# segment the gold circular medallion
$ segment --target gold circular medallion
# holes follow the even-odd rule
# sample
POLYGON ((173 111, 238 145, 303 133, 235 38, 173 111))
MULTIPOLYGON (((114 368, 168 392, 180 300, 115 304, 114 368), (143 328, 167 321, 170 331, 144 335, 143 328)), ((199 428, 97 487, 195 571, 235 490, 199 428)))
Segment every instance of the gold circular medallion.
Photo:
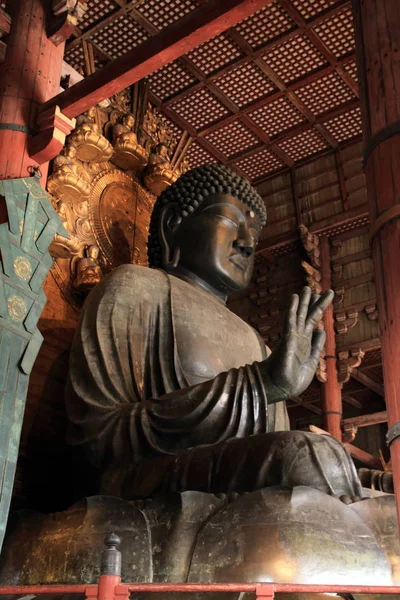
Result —
POLYGON ((31 278, 32 272, 32 268, 30 262, 25 258, 19 255, 14 261, 13 265, 16 275, 21 279, 27 281, 31 278))
POLYGON ((7 301, 8 312, 12 320, 19 322, 23 321, 26 315, 26 306, 24 301, 21 297, 17 296, 10 296, 7 301))

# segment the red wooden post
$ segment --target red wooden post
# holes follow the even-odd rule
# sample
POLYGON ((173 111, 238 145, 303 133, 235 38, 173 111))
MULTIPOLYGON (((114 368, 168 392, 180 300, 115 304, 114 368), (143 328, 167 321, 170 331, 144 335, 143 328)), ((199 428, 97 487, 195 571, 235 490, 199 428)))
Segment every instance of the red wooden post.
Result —
MULTIPOLYGON (((38 166, 37 162, 30 158, 26 148, 35 127, 37 110, 40 105, 58 93, 62 67, 64 44, 57 46, 47 39, 45 4, 42 0, 8 0, 6 8, 12 19, 10 32, 7 38, 7 47, 6 58, 0 69, 0 179, 24 177, 29 175, 28 168, 38 166)), ((47 164, 41 164, 41 169, 43 176, 42 183, 44 184, 47 171, 47 164)))
POLYGON ((364 142, 364 159, 371 226, 371 236, 377 293, 385 392, 389 427, 388 440, 390 444, 398 516, 400 521, 400 312, 400 173, 399 165, 400 147, 400 65, 398 53, 400 48, 400 13, 398 0, 353 0, 356 25, 356 44, 362 103, 364 142))
MULTIPOLYGON (((341 425, 342 415, 342 403, 341 386, 338 380, 336 348, 333 309, 332 303, 325 312, 324 317, 324 326, 326 333, 325 356, 327 381, 322 386, 323 427, 334 437, 340 440, 342 439, 341 425)), ((331 288, 330 248, 329 243, 329 238, 323 236, 320 241, 321 255, 321 269, 322 279, 321 284, 324 291, 331 288)))

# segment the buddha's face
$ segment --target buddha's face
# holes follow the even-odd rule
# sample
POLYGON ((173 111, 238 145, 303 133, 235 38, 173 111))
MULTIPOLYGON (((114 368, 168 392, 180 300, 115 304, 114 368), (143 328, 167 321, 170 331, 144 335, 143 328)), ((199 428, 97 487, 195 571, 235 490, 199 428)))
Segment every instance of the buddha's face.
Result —
POLYGON ((179 266, 199 277, 215 290, 223 295, 227 295, 234 291, 244 290, 248 285, 252 275, 255 251, 261 230, 261 223, 259 218, 250 207, 231 195, 223 194, 217 194, 206 198, 191 216, 185 217, 176 229, 173 242, 180 248, 179 266))
POLYGON ((134 124, 134 118, 131 116, 126 116, 124 120, 125 125, 129 127, 130 128, 132 128, 134 124))

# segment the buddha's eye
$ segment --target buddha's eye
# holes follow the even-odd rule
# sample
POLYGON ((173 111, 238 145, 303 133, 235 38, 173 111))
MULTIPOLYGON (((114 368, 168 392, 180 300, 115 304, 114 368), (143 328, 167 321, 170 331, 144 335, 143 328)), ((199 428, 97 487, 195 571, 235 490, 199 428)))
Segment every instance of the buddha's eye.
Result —
POLYGON ((217 214, 216 217, 223 222, 227 224, 231 227, 233 227, 237 230, 239 226, 238 223, 228 217, 224 215, 217 214))

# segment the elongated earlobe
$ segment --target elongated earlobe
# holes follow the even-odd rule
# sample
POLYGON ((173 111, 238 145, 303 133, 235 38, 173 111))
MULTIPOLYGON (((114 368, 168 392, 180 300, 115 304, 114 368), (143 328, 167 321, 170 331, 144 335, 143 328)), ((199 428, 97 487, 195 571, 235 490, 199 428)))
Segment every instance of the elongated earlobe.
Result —
POLYGON ((180 224, 182 220, 182 218, 177 211, 178 205, 172 204, 164 206, 161 211, 159 221, 159 234, 162 256, 162 264, 165 269, 176 269, 179 263, 180 255, 180 248, 176 246, 173 250, 170 246, 171 238, 174 232, 180 224))

